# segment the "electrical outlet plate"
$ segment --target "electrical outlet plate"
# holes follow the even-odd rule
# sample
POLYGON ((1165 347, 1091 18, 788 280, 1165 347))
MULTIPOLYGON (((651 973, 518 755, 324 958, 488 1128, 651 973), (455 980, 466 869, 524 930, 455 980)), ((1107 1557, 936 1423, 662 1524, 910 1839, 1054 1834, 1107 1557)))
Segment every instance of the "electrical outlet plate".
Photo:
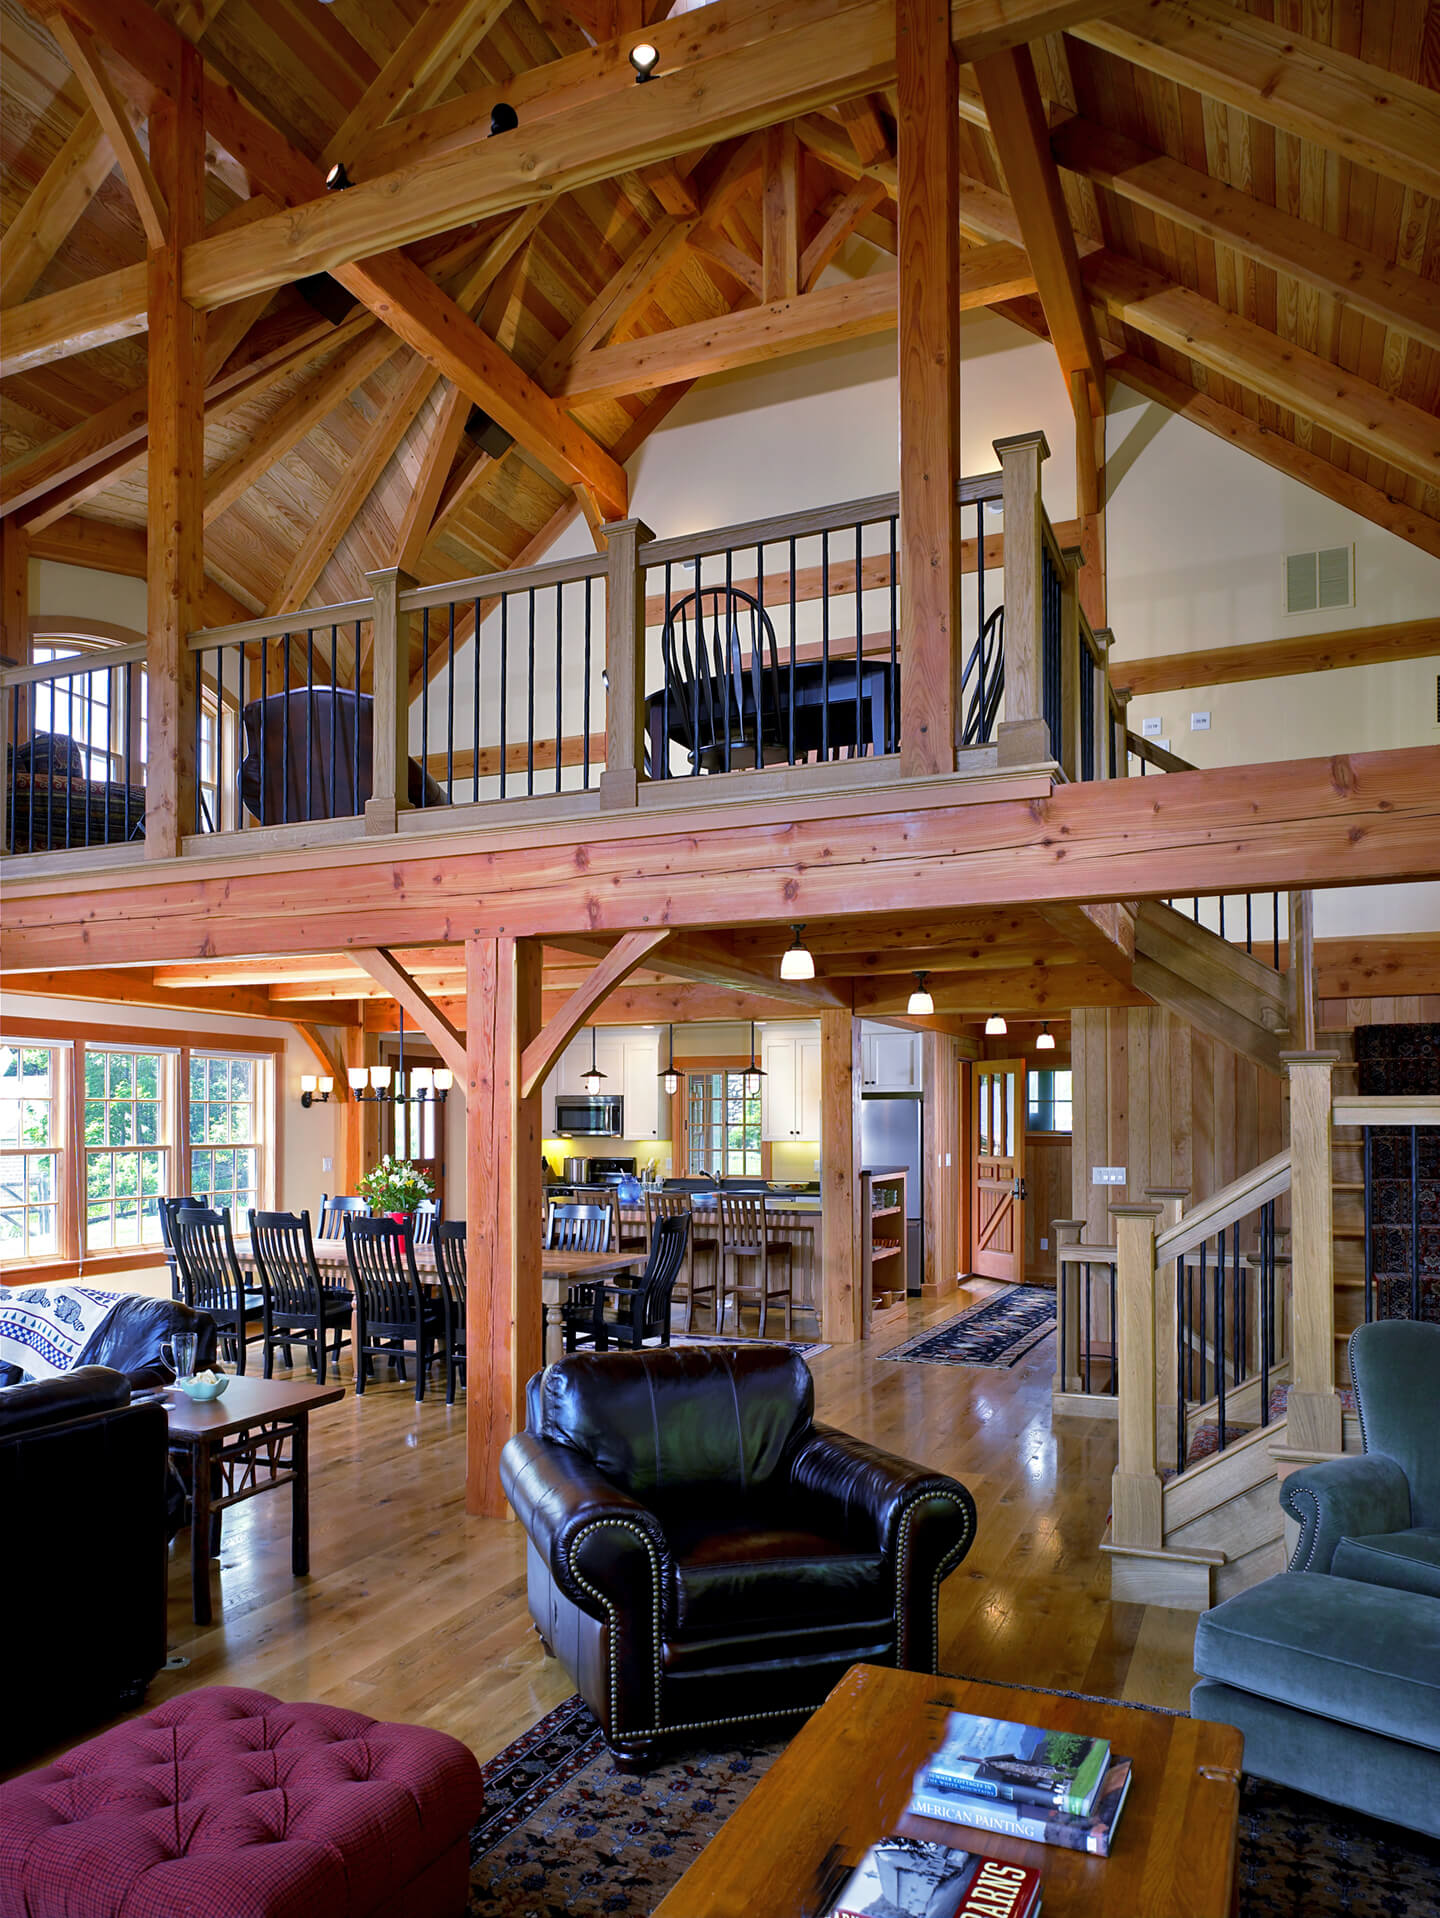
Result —
POLYGON ((1041 1251, 1047 1251, 1049 1248, 1049 1241, 1047 1237, 1042 1237, 1039 1242, 1039 1247, 1041 1251))
POLYGON ((1161 735, 1163 726, 1163 717, 1147 717, 1142 720, 1142 737, 1158 739, 1161 735))
POLYGON ((1190 729, 1192 733, 1211 730, 1211 716, 1209 711, 1202 711, 1190 713, 1190 729))
POLYGON ((1126 1182, 1126 1171, 1125 1167, 1095 1166, 1092 1170, 1092 1184, 1103 1186, 1123 1186, 1126 1182))

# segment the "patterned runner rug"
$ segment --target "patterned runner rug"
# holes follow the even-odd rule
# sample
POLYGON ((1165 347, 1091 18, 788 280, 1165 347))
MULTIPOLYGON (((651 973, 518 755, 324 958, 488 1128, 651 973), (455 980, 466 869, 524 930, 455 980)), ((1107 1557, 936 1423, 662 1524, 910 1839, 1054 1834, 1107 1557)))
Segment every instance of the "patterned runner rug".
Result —
MULTIPOLYGON (((785 1739, 757 1738, 724 1751, 681 1756, 641 1777, 618 1771, 606 1754, 595 1721, 576 1695, 549 1713, 485 1767, 486 1812, 472 1833, 471 1918, 647 1918, 784 1748, 785 1739)), ((1239 1852, 1239 1918, 1432 1918, 1440 1908, 1440 1844, 1249 1777, 1242 1782, 1239 1852)))
POLYGON ((886 1360, 1011 1368, 1056 1327, 1056 1293, 1045 1287, 1015 1286, 964 1310, 946 1322, 912 1338, 878 1356, 886 1360))

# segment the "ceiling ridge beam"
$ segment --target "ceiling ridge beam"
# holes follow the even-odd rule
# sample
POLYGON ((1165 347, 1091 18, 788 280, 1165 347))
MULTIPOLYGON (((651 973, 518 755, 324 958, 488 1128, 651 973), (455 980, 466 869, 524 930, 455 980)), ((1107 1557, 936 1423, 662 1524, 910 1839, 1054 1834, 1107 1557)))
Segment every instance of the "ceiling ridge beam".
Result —
POLYGON ((353 158, 351 147, 362 147, 366 137, 405 111, 418 111, 430 105, 448 86, 498 22, 511 0, 430 0, 325 147, 326 163, 353 158))
POLYGON ((641 966, 646 957, 669 938, 668 928, 632 932, 622 936, 581 986, 576 988, 560 1009, 545 1024, 539 1034, 525 1047, 521 1060, 520 1098, 528 1098, 543 1080, 557 1057, 586 1023, 592 1011, 621 983, 641 966))

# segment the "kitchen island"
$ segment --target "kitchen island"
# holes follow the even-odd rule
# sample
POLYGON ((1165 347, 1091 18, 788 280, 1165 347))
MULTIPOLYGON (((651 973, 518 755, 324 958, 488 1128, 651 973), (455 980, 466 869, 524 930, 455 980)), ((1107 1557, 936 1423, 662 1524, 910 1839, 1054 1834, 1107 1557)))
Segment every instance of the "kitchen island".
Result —
MULTIPOLYGON (((821 1249, 821 1202, 818 1193, 765 1193, 767 1230, 772 1242, 789 1242, 792 1246, 792 1286, 794 1331, 797 1337, 820 1337, 821 1249)), ((719 1214, 716 1192, 690 1193, 694 1218, 696 1277, 702 1289, 717 1278, 719 1214)), ((621 1204, 622 1226, 643 1228, 645 1221, 644 1204, 621 1204)), ((767 1331, 774 1333, 778 1320, 783 1337, 783 1308, 772 1307, 767 1331)), ((746 1307, 744 1330, 753 1332, 758 1312, 754 1306, 746 1307)), ((736 1330, 733 1309, 726 1323, 727 1332, 736 1330)), ((693 1331, 711 1330, 697 1318, 693 1331)))

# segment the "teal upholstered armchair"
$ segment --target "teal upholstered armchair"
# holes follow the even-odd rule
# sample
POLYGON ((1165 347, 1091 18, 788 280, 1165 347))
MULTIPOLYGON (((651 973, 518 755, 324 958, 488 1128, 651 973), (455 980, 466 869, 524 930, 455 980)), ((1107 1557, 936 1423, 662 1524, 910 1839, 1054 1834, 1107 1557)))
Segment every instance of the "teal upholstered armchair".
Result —
POLYGON ((1283 1506, 1302 1528, 1289 1570, 1322 1573, 1440 1598, 1440 1324, 1393 1320, 1358 1327, 1349 1341, 1350 1368, 1361 1422, 1364 1452, 1304 1467, 1288 1476, 1280 1487, 1283 1506))

